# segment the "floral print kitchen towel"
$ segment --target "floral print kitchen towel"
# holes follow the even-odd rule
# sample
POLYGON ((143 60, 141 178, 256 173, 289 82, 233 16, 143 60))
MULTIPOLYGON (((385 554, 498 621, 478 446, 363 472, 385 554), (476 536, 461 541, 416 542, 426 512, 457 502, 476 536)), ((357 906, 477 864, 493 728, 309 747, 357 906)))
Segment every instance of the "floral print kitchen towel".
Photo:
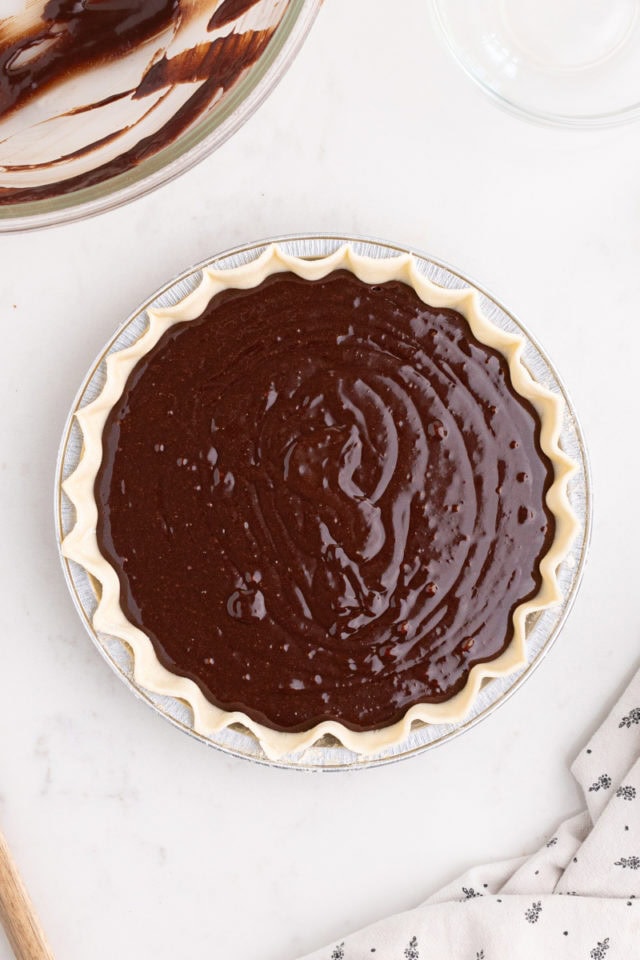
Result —
POLYGON ((522 960, 640 960, 640 676, 639 672, 609 717, 577 758, 571 770, 585 793, 586 811, 563 823, 539 851, 532 856, 472 869, 415 909, 380 922, 311 955, 306 960, 522 960))

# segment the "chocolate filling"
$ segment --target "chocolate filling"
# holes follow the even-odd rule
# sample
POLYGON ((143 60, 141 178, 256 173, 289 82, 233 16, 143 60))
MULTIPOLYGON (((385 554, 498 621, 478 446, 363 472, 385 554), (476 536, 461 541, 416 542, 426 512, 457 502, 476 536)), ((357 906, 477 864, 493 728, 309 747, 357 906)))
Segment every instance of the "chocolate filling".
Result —
POLYGON ((192 678, 210 701, 227 710, 239 710, 271 728, 296 731, 332 718, 357 731, 393 724, 413 703, 446 701, 464 686, 472 665, 498 657, 513 638, 513 609, 540 589, 539 561, 553 542, 554 521, 544 502, 554 471, 539 446, 540 421, 532 405, 513 390, 505 357, 475 339, 461 314, 424 305, 412 288, 398 281, 369 286, 343 270, 314 283, 286 273, 271 276, 254 290, 227 290, 216 296, 197 320, 175 324, 137 364, 103 430, 103 461, 95 485, 100 550, 119 575, 122 607, 129 620, 148 635, 161 662, 173 672, 192 678))

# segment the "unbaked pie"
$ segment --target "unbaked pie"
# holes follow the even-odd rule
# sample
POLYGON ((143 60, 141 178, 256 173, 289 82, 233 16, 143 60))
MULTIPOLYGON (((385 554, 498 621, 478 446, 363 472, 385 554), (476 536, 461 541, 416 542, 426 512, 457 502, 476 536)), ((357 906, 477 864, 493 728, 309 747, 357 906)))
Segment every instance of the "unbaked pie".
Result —
POLYGON ((369 753, 406 738, 413 721, 436 723, 462 720, 485 679, 509 673, 524 664, 527 617, 559 601, 556 569, 567 553, 577 526, 566 495, 573 464, 558 447, 563 401, 534 381, 521 361, 522 339, 499 329, 483 316, 474 290, 444 290, 425 279, 410 255, 378 260, 357 256, 348 245, 322 259, 291 258, 272 245, 257 260, 229 271, 205 270, 199 288, 173 308, 149 310, 149 328, 134 344, 108 356, 106 381, 100 396, 76 415, 85 440, 80 465, 63 486, 76 509, 76 524, 62 546, 66 556, 82 564, 100 586, 94 628, 125 641, 134 653, 136 681, 147 689, 181 698, 193 708, 194 728, 205 735, 237 722, 253 732, 270 758, 307 747, 328 732, 356 753, 369 753))

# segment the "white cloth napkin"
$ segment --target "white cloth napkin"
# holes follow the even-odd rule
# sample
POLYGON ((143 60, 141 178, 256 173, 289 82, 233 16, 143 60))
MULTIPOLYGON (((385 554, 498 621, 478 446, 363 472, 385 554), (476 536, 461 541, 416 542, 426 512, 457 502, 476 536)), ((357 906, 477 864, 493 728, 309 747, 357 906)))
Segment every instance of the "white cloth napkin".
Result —
POLYGON ((610 715, 573 764, 572 771, 585 794, 586 811, 563 823, 541 850, 528 857, 474 868, 411 911, 386 919, 309 956, 305 960, 640 960, 640 677, 638 673, 610 715))

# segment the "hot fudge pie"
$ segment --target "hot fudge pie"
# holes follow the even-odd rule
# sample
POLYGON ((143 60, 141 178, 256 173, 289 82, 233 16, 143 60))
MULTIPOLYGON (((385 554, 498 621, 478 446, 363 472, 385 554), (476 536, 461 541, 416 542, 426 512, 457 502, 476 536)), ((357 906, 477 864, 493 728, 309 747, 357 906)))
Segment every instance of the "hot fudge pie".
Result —
POLYGON ((81 462, 64 487, 76 510, 76 525, 63 543, 64 555, 82 564, 100 586, 94 628, 127 642, 134 654, 136 680, 148 689, 183 699, 193 708, 195 730, 207 734, 236 722, 253 732, 270 758, 304 748, 328 733, 359 754, 373 752, 406 738, 413 720, 434 723, 462 720, 485 679, 509 673, 525 663, 527 617, 559 601, 556 569, 568 551, 576 525, 565 491, 573 466, 558 445, 562 400, 534 381, 520 359, 524 341, 487 321, 474 290, 444 290, 425 279, 410 255, 378 260, 357 256, 348 245, 322 260, 294 259, 272 245, 257 260, 229 271, 206 270, 198 288, 175 307, 148 310, 148 328, 133 345, 108 356, 105 386, 97 399, 76 414, 85 440, 81 462))

